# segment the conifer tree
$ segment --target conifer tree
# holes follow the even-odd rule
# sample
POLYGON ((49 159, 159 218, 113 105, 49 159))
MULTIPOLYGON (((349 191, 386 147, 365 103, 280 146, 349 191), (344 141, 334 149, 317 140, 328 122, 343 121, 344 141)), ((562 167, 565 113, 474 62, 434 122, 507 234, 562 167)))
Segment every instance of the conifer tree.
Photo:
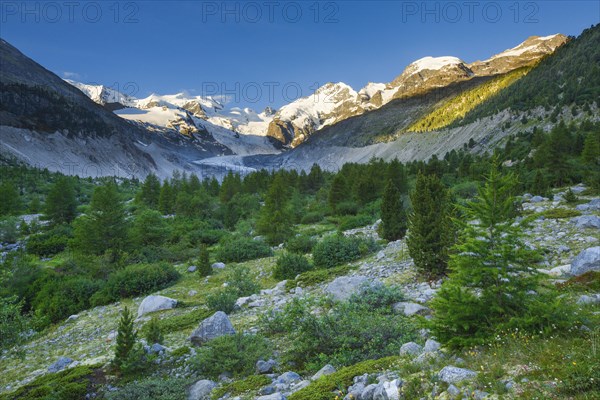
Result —
POLYGON ((418 174, 415 189, 410 196, 413 210, 409 217, 409 232, 407 243, 410 255, 413 259, 416 267, 421 273, 429 278, 435 278, 445 274, 448 260, 448 251, 454 239, 454 233, 451 218, 449 193, 440 180, 436 175, 430 175, 418 174))
POLYGON ((212 269, 210 262, 210 255, 207 246, 203 244, 200 249, 200 252, 198 260, 198 271, 199 275, 203 277, 211 275, 212 269))
POLYGON ((511 319, 525 316, 529 307, 536 298, 527 293, 537 288, 538 278, 536 270, 529 265, 536 260, 537 253, 527 247, 523 239, 523 227, 514 219, 514 208, 515 198, 510 195, 516 179, 511 175, 501 176, 494 165, 486 180, 484 187, 479 189, 478 197, 463 208, 464 219, 461 223, 462 231, 449 262, 450 276, 443 284, 431 304, 434 310, 434 316, 430 326, 434 335, 440 340, 452 346, 462 346, 482 343, 504 325, 510 323, 511 319))
POLYGON ((408 182, 406 173, 404 165, 396 158, 389 163, 386 173, 386 181, 391 180, 397 187, 401 194, 408 194, 408 182))
POLYGON ((19 209, 20 205, 19 198, 19 194, 14 184, 10 181, 6 181, 0 185, 0 216, 7 215, 11 215, 16 213, 19 209))
POLYGON ((175 194, 171 185, 169 182, 164 182, 159 195, 158 210, 164 215, 168 215, 173 213, 175 208, 175 194))
POLYGON ((121 369, 128 361, 136 343, 137 337, 137 333, 134 329, 134 317, 127 306, 122 310, 117 332, 115 353, 113 361, 113 365, 118 369, 121 369))
POLYGON ((45 210, 46 214, 54 224, 60 224, 72 222, 76 215, 77 206, 77 202, 74 188, 69 178, 65 176, 60 176, 51 188, 46 199, 45 210))
POLYGON ((156 343, 161 344, 163 343, 164 339, 159 323, 157 318, 154 317, 149 321, 146 336, 147 345, 151 345, 156 343))
POLYGON ((278 173, 275 177, 268 191, 265 201, 265 205, 261 210, 257 226, 258 232, 266 237, 268 243, 272 245, 283 243, 293 232, 292 223, 293 225, 293 217, 288 207, 290 192, 287 186, 283 175, 278 173))
POLYGON ((136 200, 141 204, 145 205, 150 208, 154 209, 158 209, 159 200, 161 189, 161 185, 159 180, 155 174, 149 174, 146 178, 139 192, 136 200))
POLYGON ((407 218, 400 192, 392 180, 388 180, 387 184, 384 191, 381 207, 381 216, 382 222, 381 227, 382 237, 391 241, 400 239, 405 236, 407 228, 407 218))
POLYGON ((328 202, 329 206, 335 213, 339 204, 348 199, 348 190, 346 181, 343 175, 338 172, 334 178, 331 185, 328 196, 328 202))
POLYGON ((93 193, 90 205, 90 212, 76 221, 74 232, 74 239, 73 243, 75 247, 84 252, 99 255, 109 251, 112 260, 115 260, 117 255, 126 247, 128 226, 125 217, 125 211, 117 190, 117 186, 113 181, 108 184, 96 187, 93 193))
POLYGON ((586 137, 584 142, 584 146, 581 155, 583 161, 586 165, 598 167, 600 163, 600 135, 591 131, 586 137))

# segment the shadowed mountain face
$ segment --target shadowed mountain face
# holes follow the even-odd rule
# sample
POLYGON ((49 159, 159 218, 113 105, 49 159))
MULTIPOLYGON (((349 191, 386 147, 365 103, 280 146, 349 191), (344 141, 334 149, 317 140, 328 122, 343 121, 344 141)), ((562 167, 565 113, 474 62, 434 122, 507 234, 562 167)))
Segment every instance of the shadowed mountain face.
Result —
POLYGON ((124 120, 91 100, 81 91, 27 57, 5 41, 0 39, 0 129, 2 137, 0 151, 4 156, 13 157, 30 164, 81 176, 108 175, 135 176, 142 177, 151 172, 167 177, 174 169, 193 170, 198 168, 193 162, 199 159, 222 154, 231 154, 230 150, 217 142, 206 132, 186 137, 168 132, 150 132, 143 127, 124 120))

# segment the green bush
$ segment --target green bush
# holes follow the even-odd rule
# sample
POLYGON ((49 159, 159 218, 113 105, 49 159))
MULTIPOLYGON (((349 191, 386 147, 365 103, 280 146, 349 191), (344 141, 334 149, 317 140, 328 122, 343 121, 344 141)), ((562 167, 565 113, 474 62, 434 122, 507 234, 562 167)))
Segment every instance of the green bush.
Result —
POLYGON ((158 264, 136 264, 128 266, 110 275, 103 290, 94 300, 95 305, 103 304, 107 301, 115 301, 124 298, 136 296, 154 292, 168 286, 176 281, 180 276, 173 266, 165 263, 158 264))
POLYGON ((248 268, 243 266, 231 266, 225 272, 228 285, 212 293, 207 296, 207 304, 210 309, 214 311, 222 311, 226 313, 233 312, 235 301, 240 297, 248 296, 259 291, 260 287, 252 277, 248 268))
POLYGON ((67 246, 69 241, 72 237, 72 228, 68 225, 59 225, 50 230, 50 231, 30 236, 27 241, 27 250, 29 253, 44 257, 52 256, 64 250, 67 246))
POLYGON ((336 214, 339 215, 355 215, 358 213, 359 209, 360 208, 358 204, 354 202, 342 202, 336 206, 336 214))
POLYGON ((11 393, 0 394, 0 400, 18 399, 25 400, 34 400, 45 399, 52 400, 56 399, 65 400, 83 400, 92 387, 91 376, 100 366, 94 366, 79 366, 56 373, 46 374, 39 377, 33 381, 11 393))
POLYGON ((101 282, 87 277, 79 276, 63 277, 56 274, 51 274, 46 277, 43 282, 33 301, 33 306, 38 316, 48 318, 50 322, 55 323, 71 315, 91 307, 90 299, 101 287, 101 282))
POLYGON ((571 218, 576 217, 582 214, 577 210, 562 208, 552 208, 554 209, 549 209, 539 214, 548 219, 558 219, 571 218))
POLYGON ((17 241, 19 232, 18 227, 18 217, 8 217, 6 218, 0 219, 0 242, 14 243, 17 241))
POLYGON ((22 303, 17 301, 16 297, 14 296, 10 298, 0 297, 0 350, 11 347, 20 343, 23 339, 23 334, 30 326, 30 322, 28 318, 22 314, 22 303))
POLYGON ((367 239, 356 237, 346 237, 342 235, 332 235, 324 239, 315 246, 313 250, 313 257, 314 263, 317 268, 330 268, 356 260, 367 254, 376 250, 378 246, 373 239, 367 239))
POLYGON ((192 384, 190 380, 175 378, 152 377, 140 381, 136 381, 129 383, 122 387, 117 391, 111 392, 107 392, 105 396, 107 400, 169 400, 186 398, 188 386, 192 384))
POLYGON ((197 355, 190 360, 192 366, 199 374, 215 378, 223 372, 228 372, 238 376, 245 376, 253 374, 256 362, 260 359, 265 359, 271 356, 271 347, 268 341, 263 336, 239 334, 222 336, 212 340, 204 346, 197 350, 197 355))
POLYGON ((252 391, 255 391, 271 383, 271 379, 264 375, 251 375, 244 379, 233 382, 220 387, 213 390, 211 397, 215 400, 223 397, 228 394, 231 396, 238 396, 246 394, 252 391))
POLYGON ((291 238, 286 241, 285 246, 286 250, 292 253, 303 254, 310 253, 315 245, 316 245, 317 241, 308 235, 298 235, 291 238))
POLYGON ((355 267, 348 265, 343 265, 326 269, 314 269, 303 273, 294 280, 288 280, 285 288, 289 290, 297 286, 306 287, 314 286, 320 283, 329 281, 338 276, 347 275, 355 267))
POLYGON ((341 218, 338 228, 341 231, 343 231, 363 227, 371 224, 374 222, 372 216, 363 214, 359 214, 354 216, 348 216, 341 218))
POLYGON ((349 302, 360 306, 364 306, 376 310, 386 310, 391 312, 393 304, 397 303, 404 300, 404 296, 399 287, 395 286, 378 285, 374 286, 369 284, 359 289, 359 291, 350 297, 349 302))
POLYGON ((291 279, 302 273, 310 270, 313 268, 306 257, 300 254, 290 253, 286 252, 277 259, 276 265, 273 271, 273 277, 278 280, 291 279))
POLYGON ((307 212, 301 219, 301 223, 304 224, 312 224, 317 223, 322 221, 324 217, 323 213, 319 212, 307 212))
POLYGON ((365 360, 397 354, 402 344, 416 338, 417 327, 408 318, 393 312, 390 303, 401 297, 397 295, 397 291, 383 288, 370 288, 363 293, 365 300, 354 297, 353 301, 330 305, 325 302, 316 305, 323 311, 317 314, 312 312, 315 305, 309 301, 296 300, 289 303, 281 311, 268 313, 260 319, 265 331, 276 333, 288 332, 289 346, 282 356, 283 360, 308 370, 317 370, 327 363, 338 365, 350 365, 365 360))
POLYGON ((270 247, 262 241, 240 236, 239 236, 228 239, 222 242, 217 252, 216 258, 224 262, 241 262, 259 258, 272 256, 273 253, 270 247))

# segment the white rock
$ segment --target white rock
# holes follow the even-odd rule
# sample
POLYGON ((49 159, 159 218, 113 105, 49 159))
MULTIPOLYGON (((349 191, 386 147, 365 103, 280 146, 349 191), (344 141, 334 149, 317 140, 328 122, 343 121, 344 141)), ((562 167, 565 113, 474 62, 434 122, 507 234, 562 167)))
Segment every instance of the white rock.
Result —
POLYGON ((584 250, 577 255, 571 264, 570 273, 571 275, 575 275, 577 276, 590 271, 600 271, 600 246, 596 246, 584 250))
POLYGON ((217 383, 209 380, 200 380, 190 387, 188 396, 188 400, 210 400, 210 394, 215 387, 217 387, 217 383))
POLYGON ((440 380, 445 383, 452 384, 472 379, 478 374, 471 370, 460 368, 453 366, 447 366, 440 370, 438 374, 440 380))
POLYGON ((312 376, 311 380, 316 380, 323 376, 329 375, 334 373, 337 371, 336 370, 332 365, 328 364, 323 367, 316 373, 312 376))
POLYGON ((177 300, 162 296, 158 295, 152 295, 145 297, 138 309, 138 318, 148 313, 175 308, 177 304, 177 300))

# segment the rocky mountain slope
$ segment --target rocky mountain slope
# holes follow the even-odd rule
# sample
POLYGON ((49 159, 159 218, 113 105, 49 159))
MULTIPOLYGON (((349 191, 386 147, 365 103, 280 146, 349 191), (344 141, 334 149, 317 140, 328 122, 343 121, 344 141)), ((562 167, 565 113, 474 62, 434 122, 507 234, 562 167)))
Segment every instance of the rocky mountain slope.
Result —
MULTIPOLYGON (((370 83, 358 91, 342 82, 324 84, 311 95, 295 100, 276 111, 268 110, 258 113, 248 108, 229 108, 212 97, 192 96, 181 93, 173 95, 152 95, 144 99, 135 99, 106 88, 69 81, 97 102, 112 108, 128 108, 117 111, 118 116, 175 130, 186 135, 204 128, 239 155, 275 152, 270 143, 279 149, 286 147, 295 148, 309 138, 313 133, 354 116, 377 109, 397 98, 408 98, 425 94, 433 90, 453 85, 454 90, 463 90, 463 86, 455 84, 477 78, 504 74, 524 66, 532 65, 568 41, 564 35, 557 34, 544 37, 531 37, 516 47, 495 55, 489 59, 468 64, 455 57, 426 57, 412 63, 390 83, 370 83), (253 145, 251 151, 243 151, 246 144, 253 145), (265 136, 269 138, 270 142, 258 139, 265 136)), ((473 80, 478 84, 484 80, 473 80)))
MULTIPOLYGON (((143 177, 152 172, 164 177, 170 176, 174 170, 198 170, 195 160, 222 154, 232 154, 231 150, 218 142, 206 130, 187 137, 175 135, 169 130, 162 129, 152 132, 139 125, 128 122, 91 100, 82 92, 24 55, 4 40, 0 40, 0 105, 0 129, 2 133, 0 152, 8 158, 13 157, 30 165, 82 176, 96 176, 111 175, 143 177)), ((102 91, 96 100, 115 106, 114 100, 129 101, 115 92, 102 91)))

